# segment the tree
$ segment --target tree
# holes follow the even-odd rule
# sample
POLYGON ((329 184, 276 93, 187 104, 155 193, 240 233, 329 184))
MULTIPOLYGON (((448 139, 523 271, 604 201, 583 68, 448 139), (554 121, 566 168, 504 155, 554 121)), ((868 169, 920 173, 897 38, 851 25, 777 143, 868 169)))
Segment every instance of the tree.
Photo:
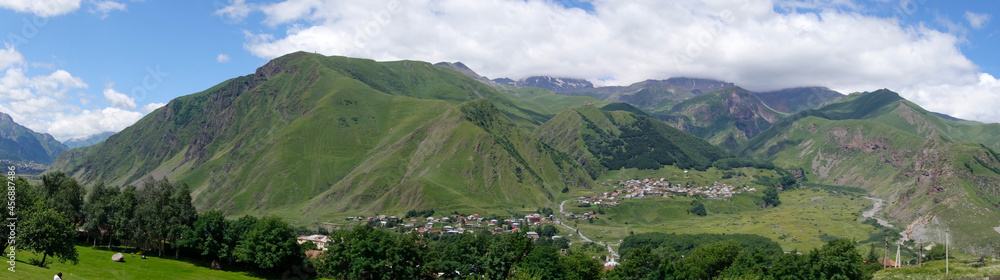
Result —
POLYGON ((741 247, 736 241, 730 240, 724 241, 700 246, 693 251, 680 263, 680 270, 676 276, 685 279, 711 279, 720 275, 722 271, 729 267, 736 259, 740 255, 741 247))
POLYGON ((47 256, 55 256, 62 262, 69 260, 75 265, 78 261, 78 255, 73 243, 74 241, 75 230, 73 224, 61 214, 55 210, 51 209, 45 209, 34 213, 24 221, 23 228, 19 237, 19 241, 23 244, 26 249, 43 255, 40 266, 44 267, 47 256))
POLYGON ((580 252, 574 252, 570 254, 562 257, 561 263, 565 272, 565 279, 592 280, 599 279, 602 268, 601 264, 596 259, 592 258, 587 255, 580 252))
POLYGON ((94 239, 93 247, 97 247, 97 240, 104 235, 101 231, 104 230, 110 232, 111 227, 114 214, 113 202, 119 192, 117 188, 107 187, 103 181, 101 181, 93 186, 90 191, 86 196, 83 207, 83 211, 85 215, 83 227, 94 239))
MULTIPOLYGON (((173 188, 174 190, 169 199, 166 211, 166 233, 165 238, 171 240, 172 242, 177 241, 181 238, 184 232, 190 229, 198 216, 197 212, 191 201, 191 197, 189 188, 187 184, 181 184, 173 188)), ((175 258, 178 258, 181 245, 177 242, 177 244, 172 244, 175 248, 175 258)))
POLYGON ((758 248, 743 250, 736 258, 731 265, 722 272, 722 275, 726 278, 762 279, 769 274, 768 271, 771 264, 771 257, 762 250, 758 248))
POLYGON ((614 268, 608 276, 608 279, 661 279, 660 270, 661 262, 658 256, 651 251, 650 247, 646 246, 631 251, 623 256, 621 264, 614 268))
POLYGON ((541 236, 550 237, 557 235, 557 229, 554 225, 550 224, 546 224, 541 226, 539 232, 537 233, 541 236))
MULTIPOLYGON (((135 211, 138 205, 138 192, 135 186, 129 185, 123 189, 120 193, 111 200, 113 214, 110 220, 112 232, 112 236, 120 241, 127 239, 134 239, 142 236, 141 232, 137 229, 138 223, 135 217, 135 211)), ((111 242, 109 241, 109 250, 111 247, 111 242)))
POLYGON ((221 260, 227 258, 234 246, 230 246, 226 241, 226 234, 229 224, 226 220, 224 214, 218 211, 208 211, 199 215, 192 229, 186 230, 181 241, 182 245, 193 248, 200 249, 202 256, 206 256, 215 260, 221 260))
POLYGON ((511 233, 499 234, 492 237, 490 242, 484 255, 484 263, 485 267, 484 276, 488 279, 501 279, 510 276, 512 268, 526 256, 531 250, 533 246, 531 239, 522 234, 511 233))
POLYGON ((939 244, 934 246, 925 254, 924 262, 925 261, 944 260, 946 256, 946 251, 943 245, 939 244))
POLYGON ((763 190, 764 195, 763 199, 765 204, 765 207, 775 207, 781 204, 777 189, 776 191, 776 188, 765 188, 764 192, 763 190))
POLYGON ((820 250, 812 252, 815 256, 813 265, 819 274, 819 278, 826 279, 871 279, 871 275, 865 275, 861 256, 854 247, 854 242, 848 239, 839 239, 828 242, 820 250))
POLYGON ((705 216, 707 215, 707 211, 703 203, 698 200, 693 200, 690 204, 692 206, 689 211, 692 214, 699 216, 705 216))
POLYGON ((519 263, 517 271, 543 279, 560 279, 565 273, 564 267, 560 262, 560 257, 558 252, 558 248, 549 246, 538 246, 533 248, 529 254, 527 254, 523 261, 519 263))
MULTIPOLYGON (((383 230, 379 230, 367 225, 361 225, 349 231, 343 230, 332 233, 330 241, 322 263, 317 266, 320 274, 346 279, 414 279, 423 274, 424 247, 418 245, 425 242, 415 235, 409 234, 399 234, 383 230)), ((461 264, 452 268, 462 269, 461 264)), ((436 263, 440 269, 442 263, 436 263)))
POLYGON ((268 217, 257 222, 254 228, 246 234, 246 240, 236 247, 236 254, 239 260, 253 264, 262 269, 268 269, 279 267, 290 266, 301 260, 300 250, 296 240, 297 237, 290 226, 279 218, 275 217, 268 217))
POLYGON ((156 247, 144 246, 148 249, 157 248, 158 256, 162 256, 169 228, 171 203, 170 198, 173 191, 173 185, 165 179, 161 180, 155 180, 148 178, 143 181, 142 188, 137 192, 138 204, 135 210, 135 218, 138 231, 135 237, 138 238, 141 244, 158 243, 156 247))
POLYGON ((83 221, 84 217, 82 209, 84 200, 85 191, 81 185, 73 178, 60 171, 42 175, 43 186, 42 191, 49 209, 54 209, 70 221, 75 224, 83 221))
POLYGON ((4 209, 0 215, 3 221, 7 221, 10 218, 17 218, 23 220, 30 216, 30 213, 36 209, 42 208, 40 206, 45 204, 44 198, 37 188, 29 184, 27 180, 21 177, 17 177, 14 181, 13 190, 8 190, 8 192, 0 198, 0 202, 4 209), (10 191, 14 191, 15 193, 13 204, 10 203, 10 191))
POLYGON ((235 221, 226 221, 227 225, 225 231, 225 242, 229 250, 229 254, 228 258, 230 263, 238 259, 235 248, 246 242, 248 234, 254 229, 259 221, 253 216, 246 215, 235 221))

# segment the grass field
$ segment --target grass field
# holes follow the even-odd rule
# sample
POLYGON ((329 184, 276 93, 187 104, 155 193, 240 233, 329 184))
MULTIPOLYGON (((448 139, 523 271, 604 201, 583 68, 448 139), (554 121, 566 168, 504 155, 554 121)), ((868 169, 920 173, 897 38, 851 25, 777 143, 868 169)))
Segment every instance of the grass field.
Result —
POLYGON ((959 279, 978 278, 996 276, 1000 276, 1000 262, 995 259, 987 259, 981 264, 977 261, 978 257, 962 255, 950 260, 949 268, 946 275, 946 262, 942 260, 925 263, 921 266, 911 266, 896 268, 885 269, 878 272, 874 275, 874 279, 959 279))
MULTIPOLYGON (((282 275, 260 275, 254 272, 242 271, 223 271, 210 269, 207 264, 197 260, 175 260, 171 258, 149 257, 145 259, 126 253, 125 262, 113 262, 110 258, 116 252, 103 249, 96 249, 89 246, 76 246, 79 256, 79 263, 75 265, 69 262, 61 263, 57 261, 53 262, 51 256, 46 260, 49 264, 47 268, 37 267, 26 262, 30 259, 40 257, 30 252, 24 251, 17 251, 16 272, 11 273, 5 269, 0 279, 51 279, 58 271, 63 273, 63 279, 71 280, 84 279, 282 279, 282 275)), ((283 279, 301 279, 294 273, 289 273, 289 278, 283 279)))
MULTIPOLYGON (((761 193, 740 194, 727 201, 702 199, 710 215, 700 217, 687 212, 693 199, 688 197, 652 198, 622 201, 620 206, 603 208, 605 213, 592 223, 581 220, 568 221, 594 240, 614 243, 631 233, 654 232, 672 232, 682 234, 709 233, 735 233, 756 234, 775 240, 787 251, 794 249, 804 251, 819 247, 832 238, 850 238, 860 241, 868 239, 870 234, 876 231, 873 226, 861 223, 860 213, 873 203, 853 193, 833 192, 817 187, 780 192, 781 206, 763 209, 756 206, 761 193)), ((618 180, 638 178, 666 178, 671 181, 691 181, 695 185, 709 185, 716 180, 736 187, 745 184, 759 188, 747 176, 721 180, 721 172, 712 168, 705 172, 691 171, 687 172, 671 167, 658 170, 618 170, 601 177, 599 181, 604 186, 618 180)), ((738 169, 751 176, 763 176, 772 170, 738 169)), ((597 208, 582 208, 568 202, 566 210, 577 213, 597 208)))

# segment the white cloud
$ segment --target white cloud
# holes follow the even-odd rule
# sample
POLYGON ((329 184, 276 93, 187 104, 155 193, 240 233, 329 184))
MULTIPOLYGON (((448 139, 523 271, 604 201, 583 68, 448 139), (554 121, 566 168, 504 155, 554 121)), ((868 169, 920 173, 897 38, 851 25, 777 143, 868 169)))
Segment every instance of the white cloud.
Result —
POLYGON ((230 61, 230 57, 228 55, 224 54, 218 54, 216 58, 216 61, 219 63, 226 63, 230 61))
MULTIPOLYGON (((47 75, 30 76, 26 74, 29 63, 12 46, 7 45, 5 49, 0 49, 0 76, 0 111, 8 114, 18 123, 38 132, 51 134, 60 141, 74 137, 82 137, 106 131, 119 131, 139 120, 145 113, 135 112, 136 106, 134 99, 113 89, 113 84, 109 82, 103 92, 105 98, 115 106, 122 108, 109 107, 98 110, 84 110, 73 104, 69 100, 77 100, 85 106, 89 106, 94 96, 81 92, 69 95, 69 91, 89 88, 81 79, 64 70, 56 70, 47 75)), ((150 104, 143 107, 145 111, 158 105, 150 104)))
POLYGON ((983 13, 983 14, 978 13, 974 13, 968 10, 965 14, 965 18, 974 29, 980 29, 984 27, 991 19, 991 15, 983 13))
POLYGON ((683 76, 712 78, 735 82, 754 91, 800 86, 827 86, 843 92, 865 91, 883 88, 892 89, 922 105, 944 113, 984 121, 1000 121, 1000 113, 976 106, 984 99, 1000 101, 976 65, 958 47, 966 41, 961 33, 934 29, 925 24, 901 25, 901 20, 861 13, 855 1, 808 1, 804 2, 725 0, 631 1, 593 0, 594 12, 563 8, 552 1, 456 0, 428 1, 348 1, 288 0, 252 8, 264 16, 263 22, 278 28, 277 32, 246 32, 245 48, 257 57, 272 58, 298 50, 383 60, 461 61, 481 74, 490 77, 520 78, 533 75, 551 75, 584 78, 597 83, 622 85, 644 80, 683 76), (796 11, 777 13, 775 8, 796 11))
POLYGON ((126 11, 128 7, 124 3, 112 1, 96 1, 92 4, 95 5, 89 9, 90 13, 98 15, 102 19, 107 18, 112 11, 126 11))
POLYGON ((0 8, 5 8, 24 13, 30 13, 42 17, 48 17, 61 15, 72 12, 80 8, 81 0, 0 0, 0 8))
POLYGON ((231 2, 230 1, 230 5, 223 7, 219 7, 213 14, 224 17, 230 22, 234 23, 243 21, 255 7, 253 4, 248 4, 243 0, 235 0, 231 2))
POLYGON ((143 111, 147 113, 149 113, 157 109, 166 105, 165 103, 149 103, 143 107, 143 111))
POLYGON ((84 110, 78 114, 62 114, 50 121, 43 124, 45 128, 43 131, 52 134, 57 140, 62 141, 70 138, 79 137, 84 137, 106 131, 118 132, 127 127, 133 124, 145 115, 142 113, 109 107, 99 110, 84 110))
POLYGON ((114 82, 108 82, 103 92, 105 99, 112 103, 112 106, 123 109, 128 109, 132 110, 136 109, 135 99, 130 97, 123 93, 119 92, 114 89, 114 82))

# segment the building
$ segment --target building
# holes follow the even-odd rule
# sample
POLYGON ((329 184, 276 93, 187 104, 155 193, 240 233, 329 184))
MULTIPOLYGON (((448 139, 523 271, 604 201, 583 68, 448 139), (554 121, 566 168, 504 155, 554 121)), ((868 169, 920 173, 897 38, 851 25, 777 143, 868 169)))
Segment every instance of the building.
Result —
POLYGON ((307 242, 311 242, 315 244, 318 250, 323 251, 327 250, 326 247, 326 243, 331 240, 328 236, 322 235, 311 235, 307 236, 303 235, 297 238, 297 244, 303 244, 307 242))

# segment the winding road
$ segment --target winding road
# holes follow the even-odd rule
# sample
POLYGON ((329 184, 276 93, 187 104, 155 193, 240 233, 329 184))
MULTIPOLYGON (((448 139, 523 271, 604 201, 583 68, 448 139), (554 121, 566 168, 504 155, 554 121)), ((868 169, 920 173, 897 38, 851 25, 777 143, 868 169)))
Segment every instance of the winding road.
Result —
MULTIPOLYGON (((560 203, 559 209, 560 215, 559 219, 554 221, 554 223, 561 225, 574 232, 585 242, 592 242, 606 247, 610 255, 615 258, 619 258, 618 253, 612 248, 610 244, 606 244, 602 242, 592 240, 587 237, 581 232, 577 229, 572 227, 565 223, 560 220, 569 213, 564 210, 565 203, 575 199, 570 199, 564 201, 560 203)), ((620 245, 621 241, 616 245, 620 245)))

